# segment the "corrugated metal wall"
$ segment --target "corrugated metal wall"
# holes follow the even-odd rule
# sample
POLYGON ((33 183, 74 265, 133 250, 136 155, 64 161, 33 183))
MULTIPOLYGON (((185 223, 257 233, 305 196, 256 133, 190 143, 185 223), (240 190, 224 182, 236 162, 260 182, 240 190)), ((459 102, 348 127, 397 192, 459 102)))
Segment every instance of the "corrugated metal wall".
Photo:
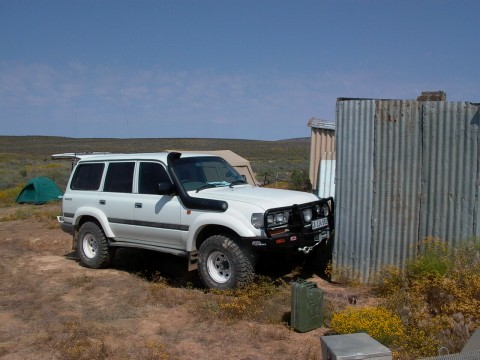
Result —
POLYGON ((336 145, 336 208, 335 240, 333 254, 334 267, 348 268, 367 275, 370 267, 370 252, 372 236, 373 174, 374 124, 375 100, 370 100, 337 101, 336 145))
POLYGON ((316 188, 316 193, 320 198, 335 197, 335 166, 336 168, 335 152, 324 152, 321 157, 318 168, 318 180, 316 188))
POLYGON ((310 161, 309 176, 314 191, 318 191, 319 171, 319 165, 321 160, 335 160, 335 126, 332 122, 327 122, 315 119, 311 119, 308 124, 311 129, 311 142, 310 161), (325 154, 334 154, 326 158, 321 158, 325 154))
POLYGON ((385 264, 391 264, 403 267, 405 260, 416 254, 419 240, 429 235, 439 237, 451 244, 479 233, 479 165, 479 107, 470 103, 458 102, 419 102, 411 100, 386 100, 338 99, 337 104, 336 137, 337 141, 336 198, 336 240, 333 254, 335 266, 350 270, 365 282, 385 264))
POLYGON ((433 235, 444 239, 450 243, 475 235, 479 235, 478 223, 480 224, 478 217, 480 208, 478 202, 480 176, 479 175, 479 106, 461 102, 440 103, 428 102, 423 105, 424 149, 424 164, 422 177, 424 190, 422 194, 422 213, 420 225, 420 236, 433 235))

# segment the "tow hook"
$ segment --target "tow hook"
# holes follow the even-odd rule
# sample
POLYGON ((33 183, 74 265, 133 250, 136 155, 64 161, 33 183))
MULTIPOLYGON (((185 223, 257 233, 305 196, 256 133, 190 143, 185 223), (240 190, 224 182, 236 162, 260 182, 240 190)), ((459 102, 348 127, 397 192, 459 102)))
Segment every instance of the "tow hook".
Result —
POLYGON ((308 247, 306 246, 302 248, 298 248, 299 253, 300 252, 303 252, 305 254, 309 254, 313 249, 313 247, 308 247))
POLYGON ((314 245, 312 246, 306 246, 302 248, 298 248, 298 249, 299 252, 303 252, 305 254, 309 254, 312 250, 313 252, 314 246, 315 248, 318 244, 319 246, 319 242, 314 245))

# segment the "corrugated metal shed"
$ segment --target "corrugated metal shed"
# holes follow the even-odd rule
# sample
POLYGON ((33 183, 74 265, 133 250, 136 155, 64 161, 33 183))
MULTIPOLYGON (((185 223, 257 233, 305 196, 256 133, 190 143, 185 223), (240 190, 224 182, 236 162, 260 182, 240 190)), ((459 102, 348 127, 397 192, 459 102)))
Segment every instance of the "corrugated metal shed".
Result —
POLYGON ((349 270, 365 282, 385 264, 391 264, 403 267, 407 259, 416 255, 419 241, 431 234, 452 244, 479 233, 479 150, 479 106, 472 103, 436 101, 349 99, 338 99, 336 128, 337 146, 336 195, 336 240, 333 257, 335 265, 349 270))
POLYGON ((334 266, 368 275, 370 266, 370 253, 372 234, 373 177, 374 121, 375 100, 345 100, 337 102, 336 140, 337 144, 336 153, 337 160, 336 171, 336 194, 335 239, 333 254, 333 260, 334 266))
POLYGON ((309 120, 308 125, 311 129, 311 141, 310 162, 309 175, 313 190, 317 192, 319 189, 319 168, 321 160, 335 160, 335 123, 328 121, 313 118, 309 120), (328 157, 323 157, 326 153, 328 157))
POLYGON ((327 152, 323 154, 319 163, 318 172, 318 178, 316 190, 317 196, 321 197, 319 198, 335 197, 335 170, 336 166, 335 153, 333 152, 327 152))
POLYGON ((480 179, 479 172, 479 126, 480 118, 478 105, 459 102, 428 102, 423 104, 424 152, 424 164, 422 178, 424 190, 422 194, 422 207, 424 211, 421 218, 419 236, 431 235, 439 237, 451 243, 474 235, 479 236, 479 183, 480 179))

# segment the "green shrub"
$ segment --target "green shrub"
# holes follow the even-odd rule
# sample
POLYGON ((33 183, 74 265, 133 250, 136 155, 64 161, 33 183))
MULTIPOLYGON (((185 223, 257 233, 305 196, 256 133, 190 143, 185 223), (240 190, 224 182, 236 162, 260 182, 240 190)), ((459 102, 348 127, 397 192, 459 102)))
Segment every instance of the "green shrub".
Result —
POLYGON ((431 237, 426 237, 420 244, 420 252, 416 259, 407 262, 407 268, 408 276, 412 278, 436 278, 445 276, 451 265, 451 260, 449 256, 450 255, 448 245, 444 242, 437 238, 431 237))
POLYGON ((471 334, 480 324, 480 252, 478 239, 470 239, 459 244, 454 247, 450 247, 439 239, 430 237, 421 242, 419 255, 414 259, 407 261, 405 272, 391 266, 387 271, 383 270, 377 278, 377 282, 373 287, 377 294, 383 297, 385 305, 388 309, 396 313, 402 321, 406 330, 401 344, 396 349, 399 358, 411 359, 437 355, 439 347, 446 347, 451 354, 460 351, 471 334))

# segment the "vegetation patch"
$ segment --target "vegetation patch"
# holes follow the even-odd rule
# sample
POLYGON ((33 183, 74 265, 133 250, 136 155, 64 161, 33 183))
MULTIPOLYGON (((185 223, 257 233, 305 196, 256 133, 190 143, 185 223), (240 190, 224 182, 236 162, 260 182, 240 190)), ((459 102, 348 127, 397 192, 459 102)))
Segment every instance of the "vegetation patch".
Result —
POLYGON ((471 239, 451 249, 446 243, 437 238, 427 237, 420 245, 420 253, 416 258, 409 261, 404 271, 391 267, 386 268, 382 275, 378 280, 373 289, 375 293, 383 298, 385 307, 398 315, 405 327, 405 331, 401 343, 397 344, 398 358, 406 359, 437 355, 439 348, 446 348, 451 353, 459 352, 475 329, 480 327, 480 262, 479 239, 471 239))
POLYGON ((371 307, 359 308, 349 307, 342 311, 334 313, 331 320, 330 328, 337 333, 344 334, 348 334, 361 332, 365 332, 378 341, 387 346, 397 343, 402 339, 405 334, 404 326, 399 316, 390 310, 380 306, 381 307, 371 307))
POLYGON ((108 358, 111 353, 111 351, 105 343, 105 331, 97 324, 92 322, 88 323, 84 323, 74 320, 70 320, 65 322, 56 335, 54 342, 61 356, 61 358, 69 360, 78 360, 103 359, 108 358))
POLYGON ((201 306, 201 312, 217 317, 228 320, 240 320, 245 319, 271 323, 282 323, 285 309, 289 307, 290 296, 286 297, 286 293, 289 289, 284 282, 275 283, 270 278, 262 276, 257 276, 254 282, 238 289, 222 290, 211 289, 208 293, 216 296, 210 297, 201 306))

